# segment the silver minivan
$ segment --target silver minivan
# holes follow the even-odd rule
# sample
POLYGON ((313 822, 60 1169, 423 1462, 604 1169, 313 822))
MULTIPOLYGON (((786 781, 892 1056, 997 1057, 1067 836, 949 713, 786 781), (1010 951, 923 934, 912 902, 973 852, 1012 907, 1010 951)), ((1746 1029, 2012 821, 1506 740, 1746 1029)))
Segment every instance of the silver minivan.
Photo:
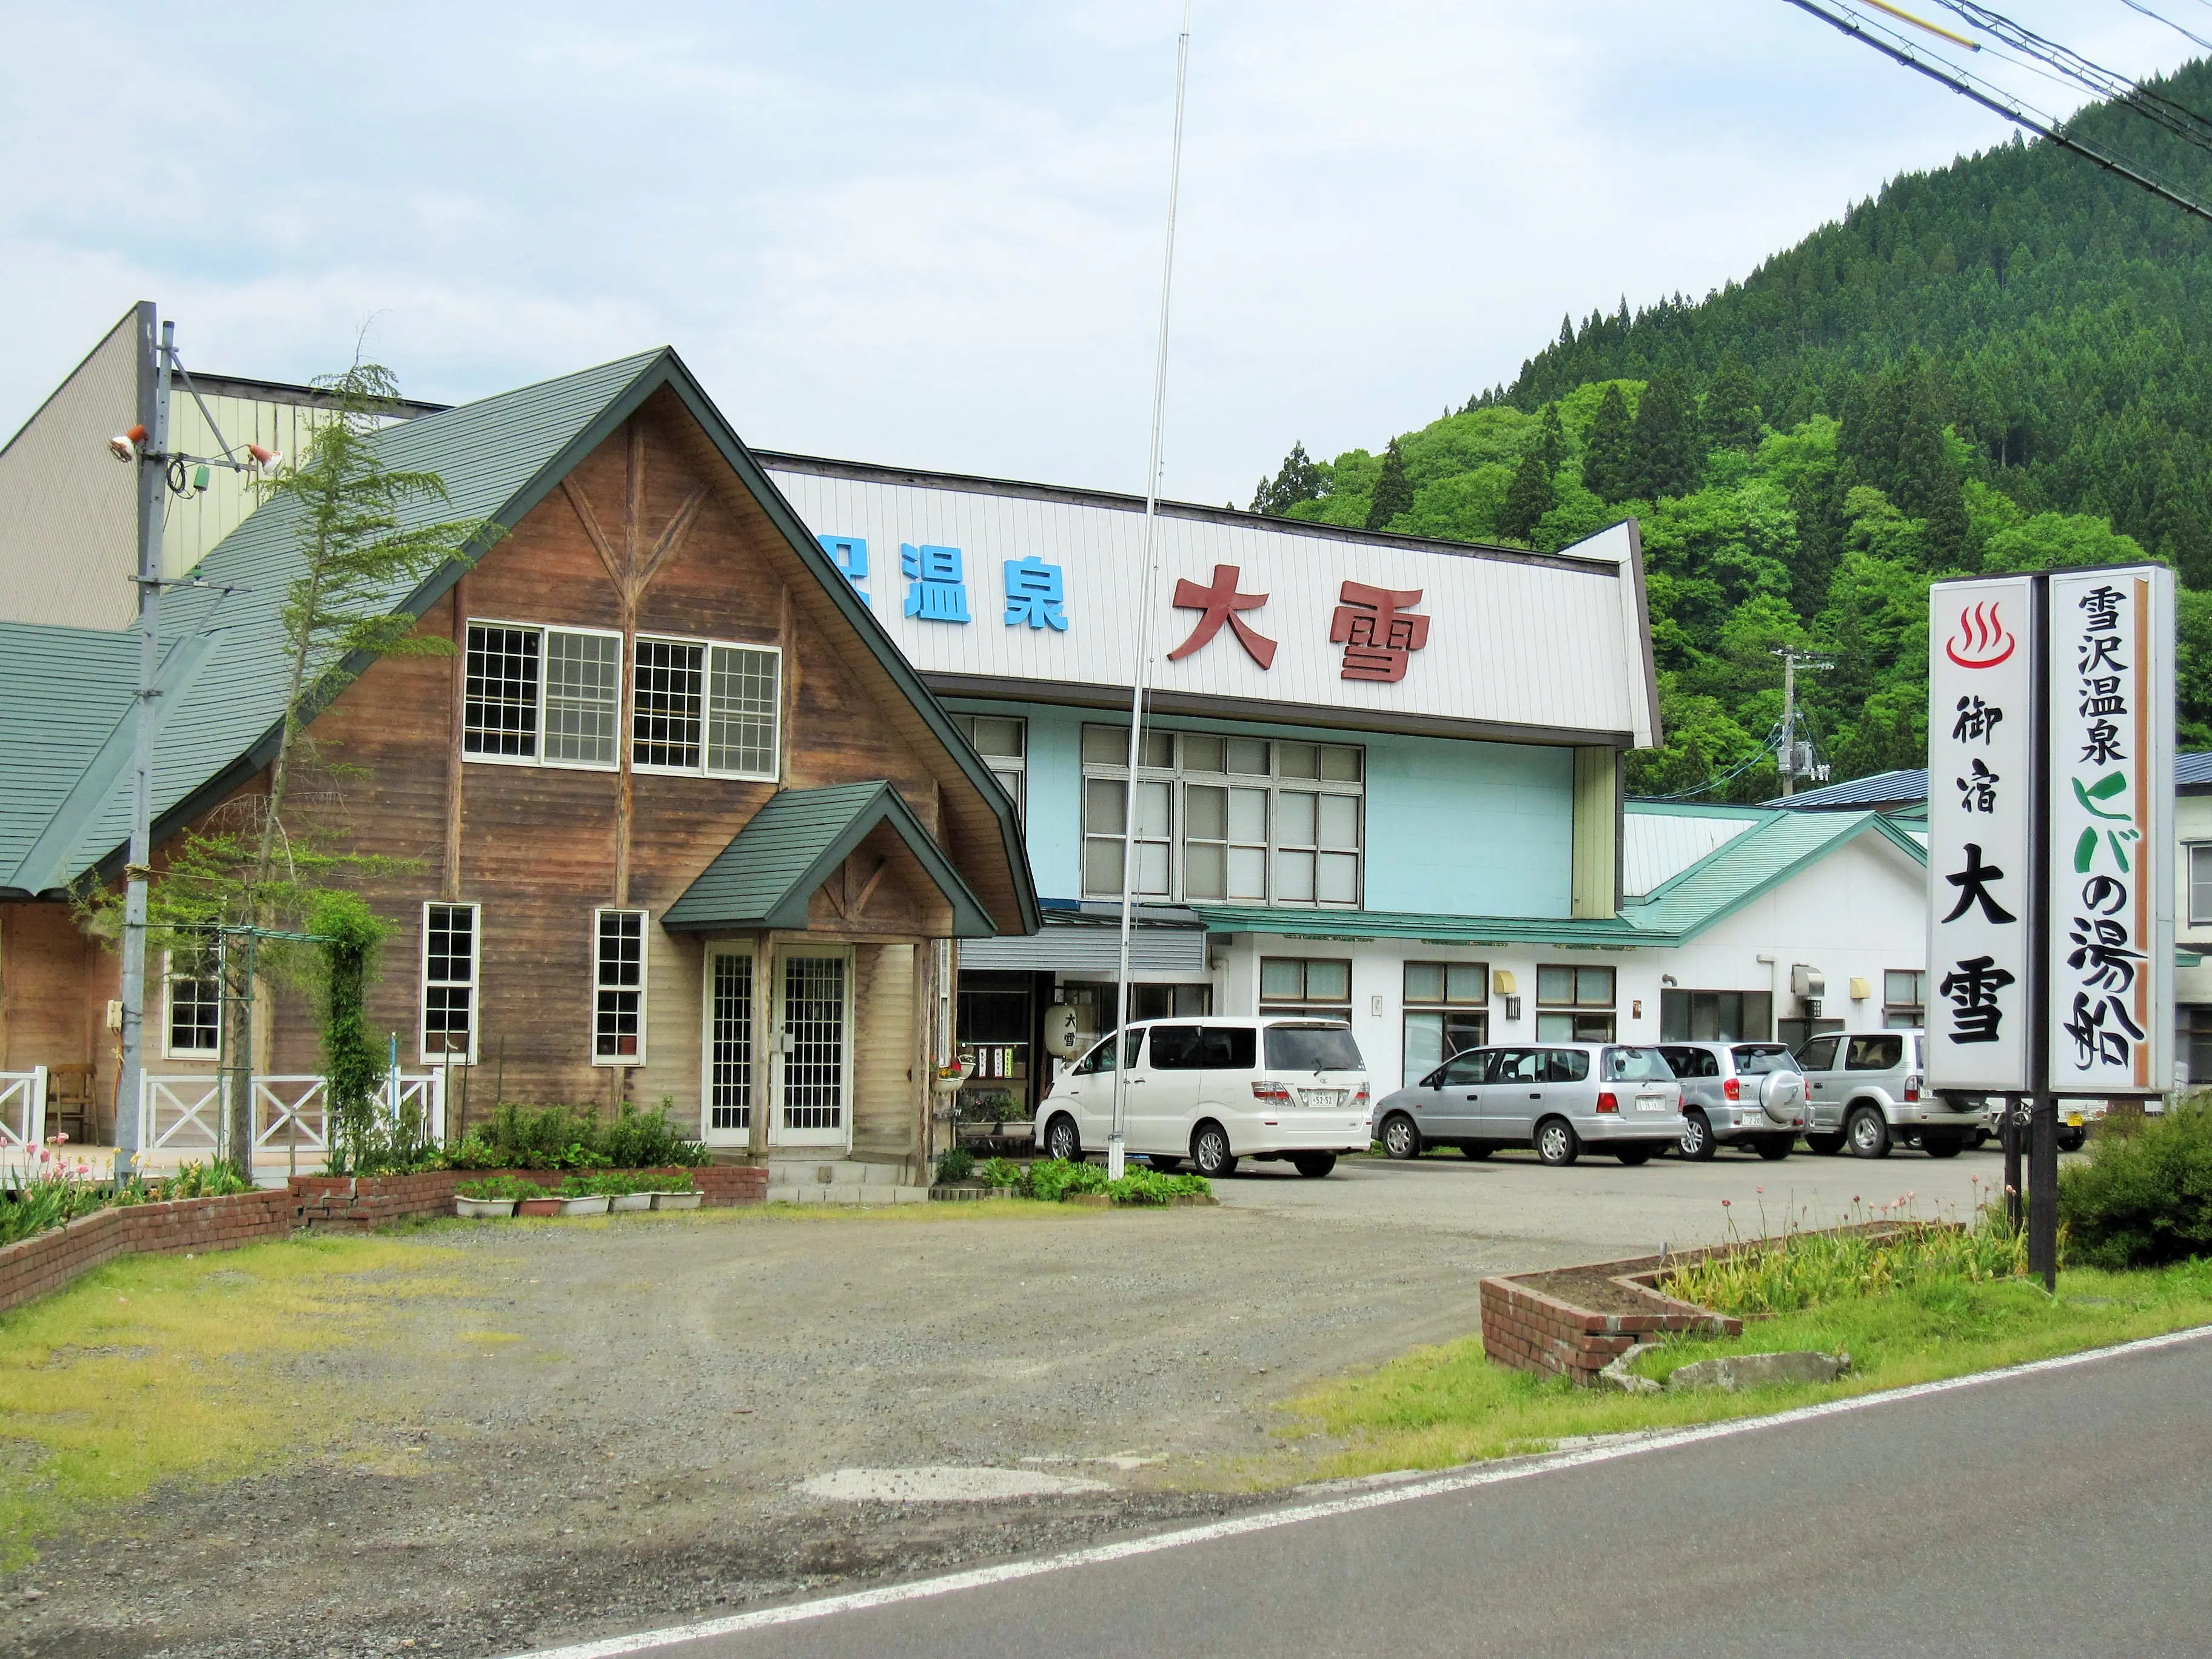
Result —
POLYGON ((1401 1159, 1418 1157, 1429 1145, 1451 1145, 1477 1158, 1501 1147, 1533 1146, 1542 1162, 1557 1167, 1573 1164, 1585 1147, 1611 1152, 1626 1164, 1643 1164, 1681 1137, 1680 1085, 1656 1048, 1595 1043, 1551 1043, 1473 1048, 1455 1055, 1411 1086, 1394 1092, 1375 1107, 1376 1133, 1387 1155, 1401 1159))
MULTIPOLYGON (((1127 1028, 1129 1063, 1123 1129, 1125 1151, 1145 1155, 1154 1168, 1173 1169, 1185 1160, 1207 1178, 1229 1176, 1241 1158, 1291 1163, 1302 1176, 1328 1176, 1340 1154, 1366 1151, 1370 1144, 1369 1084, 1363 1058, 1348 1024, 1310 1018, 1205 1018, 1135 1023, 1127 1028)), ((1110 1137, 1119 1043, 1109 1036, 1057 1078, 1035 1114, 1036 1144, 1049 1157, 1073 1159, 1105 1148, 1110 1137)))

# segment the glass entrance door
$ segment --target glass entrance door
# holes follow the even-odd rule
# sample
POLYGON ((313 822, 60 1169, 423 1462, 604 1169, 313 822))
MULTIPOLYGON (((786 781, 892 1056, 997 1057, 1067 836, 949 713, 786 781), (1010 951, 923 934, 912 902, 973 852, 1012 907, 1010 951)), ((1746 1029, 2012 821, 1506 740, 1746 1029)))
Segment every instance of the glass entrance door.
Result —
POLYGON ((777 1022, 781 1052, 777 1070, 776 1140, 785 1146, 845 1146, 850 1139, 850 969, 848 956, 841 951, 785 952, 778 957, 777 1022))
POLYGON ((702 1136, 709 1146, 744 1146, 749 1138, 752 1098, 754 956, 750 949, 709 947, 707 957, 703 1094, 706 1105, 702 1136))

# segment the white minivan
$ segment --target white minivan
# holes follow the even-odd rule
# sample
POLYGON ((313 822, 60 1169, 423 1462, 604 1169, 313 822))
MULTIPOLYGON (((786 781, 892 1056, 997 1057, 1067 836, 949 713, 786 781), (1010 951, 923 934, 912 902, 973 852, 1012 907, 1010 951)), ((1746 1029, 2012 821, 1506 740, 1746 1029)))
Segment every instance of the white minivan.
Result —
MULTIPOLYGON (((1124 1147, 1159 1168, 1175 1168, 1185 1159, 1207 1178, 1231 1175, 1240 1158, 1291 1161, 1303 1176, 1329 1175, 1340 1154, 1366 1151, 1370 1144, 1370 1096, 1364 1061, 1348 1024, 1311 1018, 1207 1018, 1133 1023, 1127 1030, 1130 1065, 1125 1103, 1124 1147)), ((1119 1043, 1109 1035, 1057 1079, 1035 1115, 1036 1145, 1050 1157, 1073 1159, 1106 1148, 1111 1131, 1119 1043)))

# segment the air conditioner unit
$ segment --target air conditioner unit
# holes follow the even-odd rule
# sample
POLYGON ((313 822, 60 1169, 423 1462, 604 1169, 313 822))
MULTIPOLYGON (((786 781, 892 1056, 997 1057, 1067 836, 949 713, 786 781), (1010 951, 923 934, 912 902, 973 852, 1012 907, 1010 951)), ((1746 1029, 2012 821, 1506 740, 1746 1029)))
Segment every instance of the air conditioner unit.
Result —
POLYGON ((1816 1000, 1825 995, 1825 975, 1821 971, 1807 964, 1798 963, 1791 967, 1791 991, 1798 998, 1816 1000))

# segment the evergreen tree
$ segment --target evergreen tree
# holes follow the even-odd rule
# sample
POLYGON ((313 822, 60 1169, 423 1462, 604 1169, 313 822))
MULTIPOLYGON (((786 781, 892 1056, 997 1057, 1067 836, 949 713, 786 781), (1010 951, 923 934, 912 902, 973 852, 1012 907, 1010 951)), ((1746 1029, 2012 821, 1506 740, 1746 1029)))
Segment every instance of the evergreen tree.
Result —
POLYGON ((1285 516, 1291 506, 1319 499, 1326 491, 1330 471, 1325 465, 1310 459, 1299 440, 1296 442, 1274 478, 1261 480, 1250 511, 1270 516, 1285 516))
POLYGON ((1540 428, 1534 452, 1539 456, 1548 489, 1553 477, 1564 464, 1566 457, 1566 442, 1557 404, 1547 404, 1540 428))
POLYGON ((1583 470, 1583 488, 1607 503, 1626 500, 1633 493, 1632 421, 1619 383, 1607 384, 1587 434, 1583 470))
POLYGON ((1526 542, 1540 520, 1557 504, 1553 469, 1545 464, 1543 446, 1540 443, 1524 452, 1508 489, 1498 522, 1498 532, 1512 540, 1526 542))
POLYGON ((1757 383, 1740 356, 1731 350, 1725 355, 1709 386, 1705 401, 1704 424, 1711 443, 1747 453, 1756 450, 1761 437, 1757 383))
POLYGON ((1685 381, 1672 370, 1662 370, 1654 374, 1639 402, 1632 436, 1632 494, 1648 499, 1686 495, 1698 487, 1705 454, 1693 402, 1685 381))
POLYGON ((1390 441, 1382 461, 1381 470, 1364 525, 1369 530, 1386 530, 1393 519, 1411 510, 1413 504, 1413 489, 1407 477, 1400 442, 1395 437, 1390 441))

